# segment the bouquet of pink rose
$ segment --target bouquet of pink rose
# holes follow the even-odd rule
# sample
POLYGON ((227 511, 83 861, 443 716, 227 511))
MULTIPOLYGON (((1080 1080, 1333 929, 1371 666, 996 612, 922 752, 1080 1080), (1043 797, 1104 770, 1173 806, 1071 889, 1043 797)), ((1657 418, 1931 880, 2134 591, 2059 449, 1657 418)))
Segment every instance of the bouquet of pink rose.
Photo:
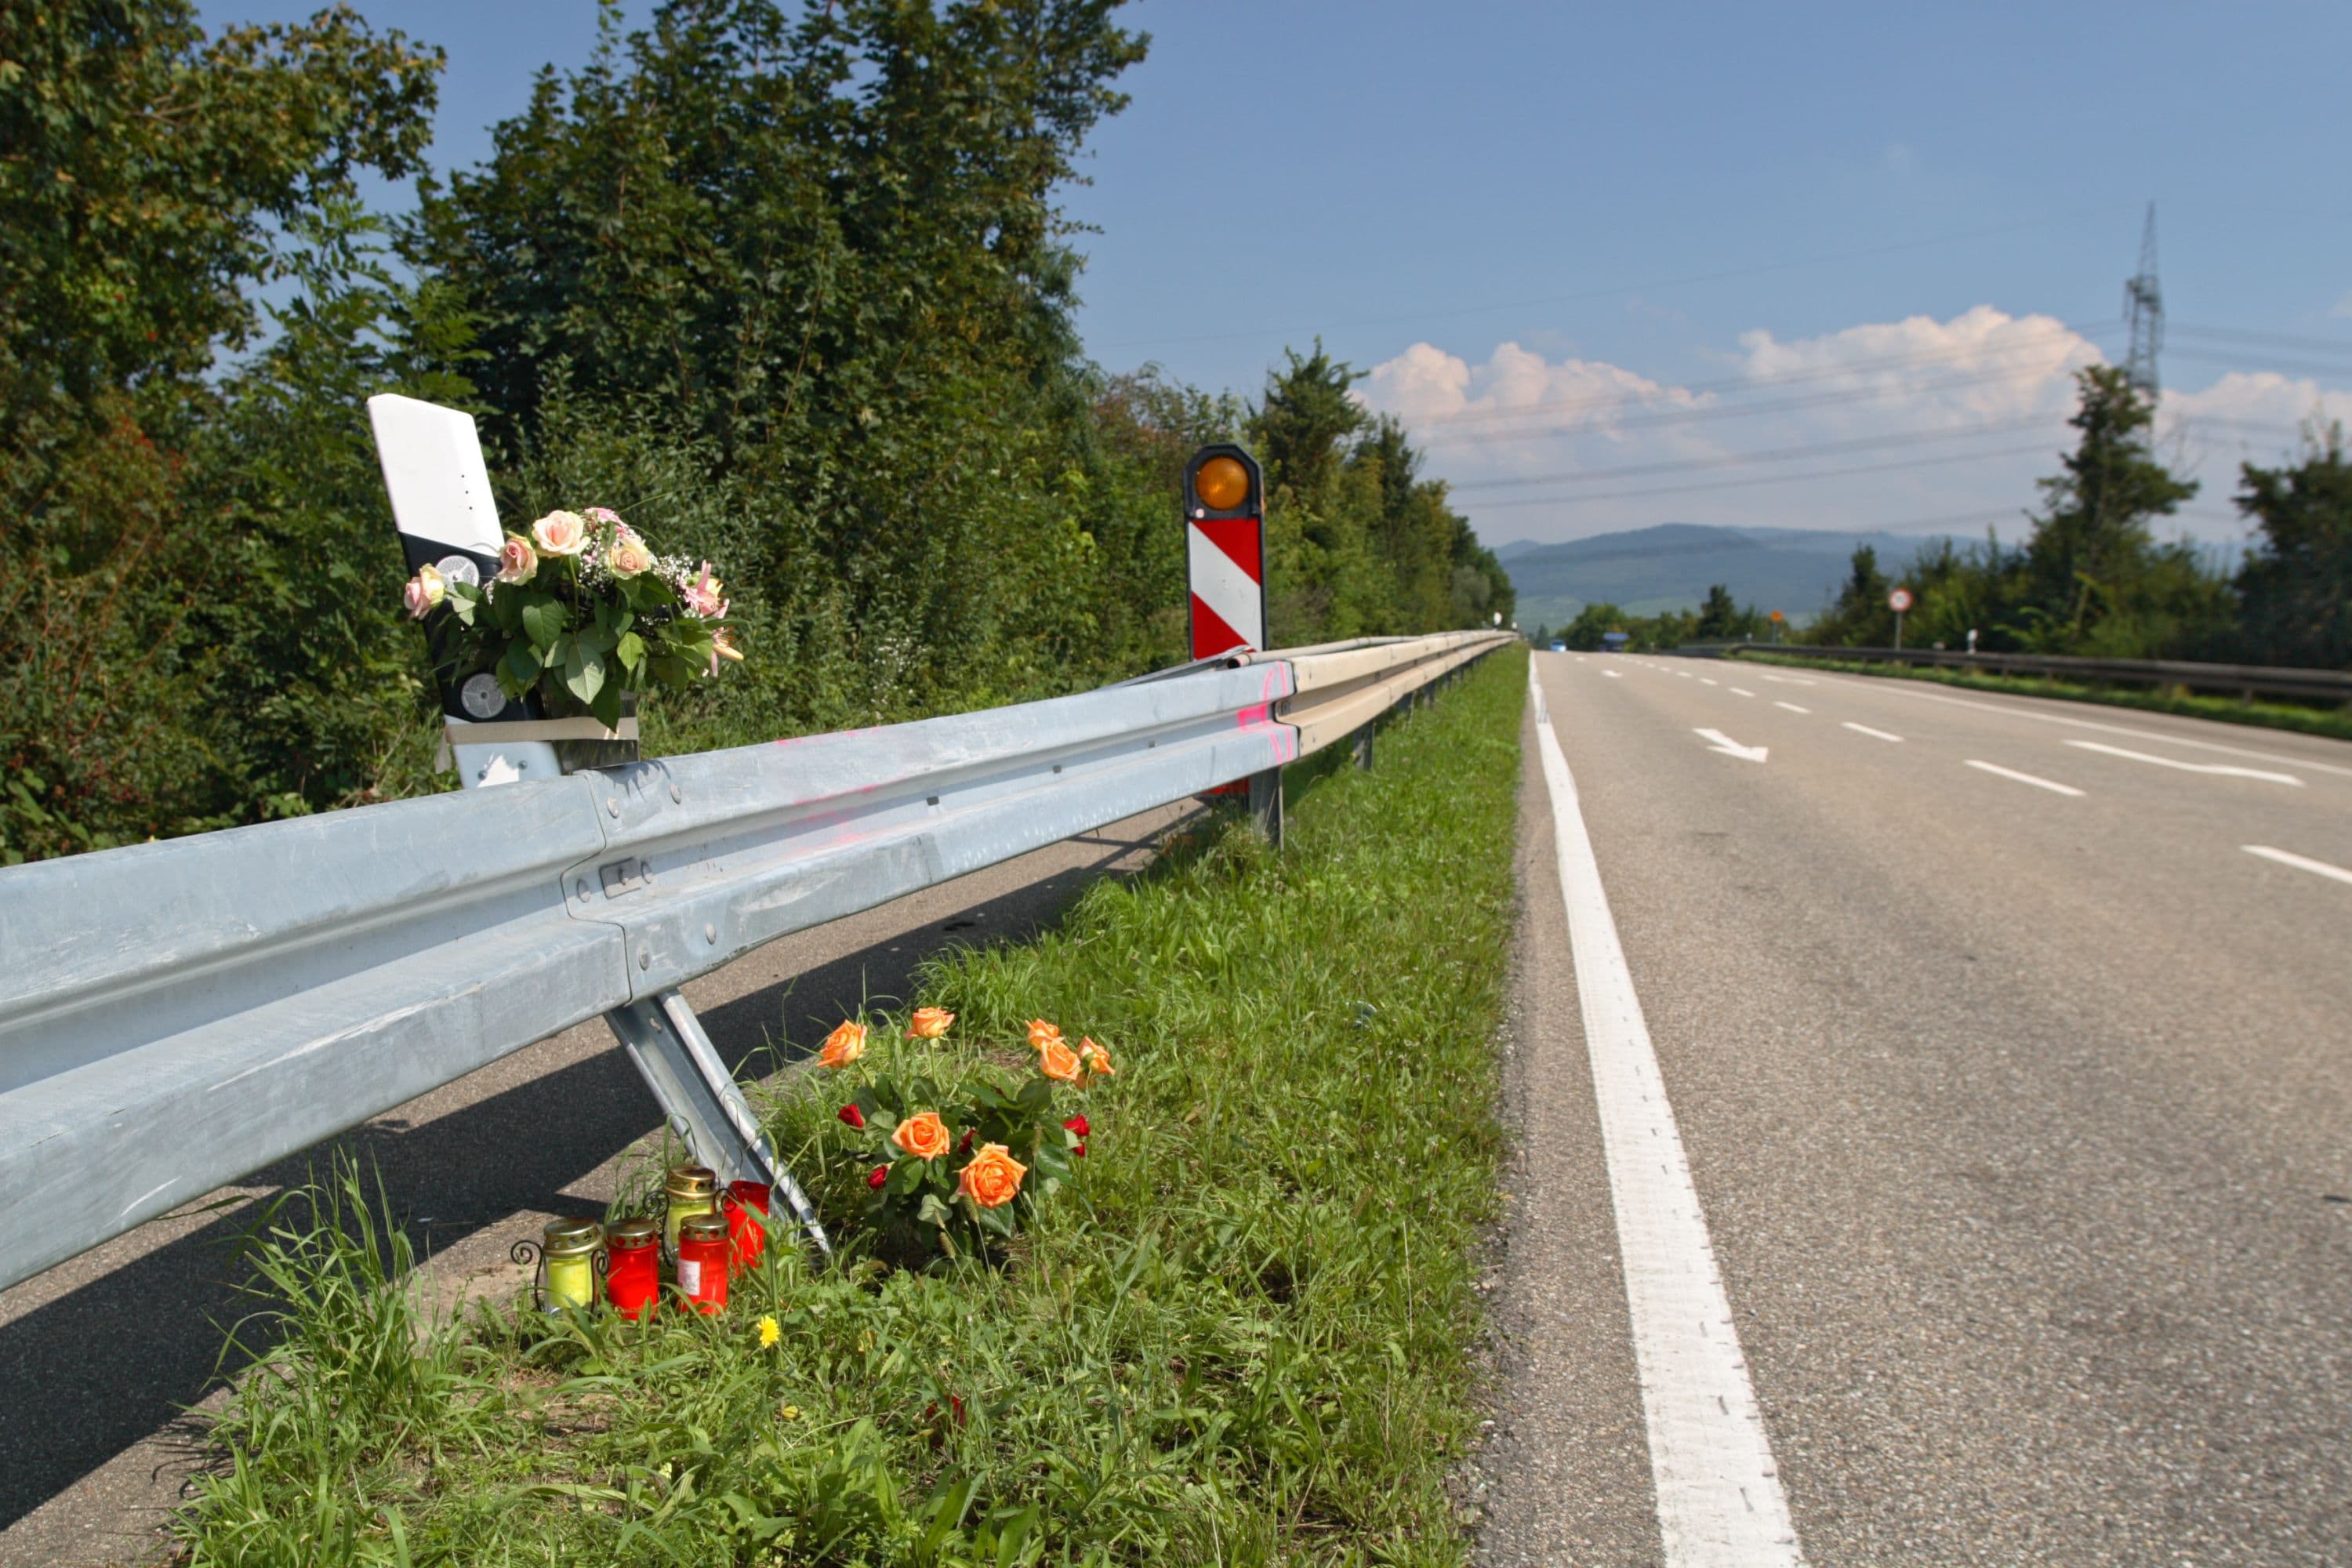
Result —
POLYGON ((611 510, 594 506, 579 512, 554 510, 534 521, 528 535, 508 534, 494 579, 479 584, 448 581, 432 566, 422 567, 404 587, 405 606, 418 620, 445 604, 462 629, 461 646, 469 663, 492 674, 509 699, 520 700, 537 690, 548 713, 588 712, 610 729, 617 727, 625 694, 685 687, 740 658, 726 619, 729 604, 709 563, 656 556, 636 532, 611 510))

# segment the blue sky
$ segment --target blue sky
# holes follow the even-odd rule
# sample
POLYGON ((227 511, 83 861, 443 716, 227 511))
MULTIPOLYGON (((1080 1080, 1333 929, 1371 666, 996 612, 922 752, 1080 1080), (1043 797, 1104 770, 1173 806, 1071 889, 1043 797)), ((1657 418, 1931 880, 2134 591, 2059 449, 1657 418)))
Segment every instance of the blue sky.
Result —
MULTIPOLYGON (((1362 395, 1412 424, 1486 539, 1556 539, 1664 521, 1978 531, 1996 519, 2010 535, 2061 441, 2072 368, 2121 352, 2121 286, 2136 263, 2144 203, 2158 202, 2163 288, 2174 326, 2164 363, 2166 448, 2208 482, 2185 523, 2200 538, 2236 536, 2227 496, 2237 459, 2281 455, 2313 408, 2352 414, 2352 210, 2336 166, 2347 130, 2341 62, 2352 57, 2352 6, 2315 5, 1599 6, 1142 0, 1129 15, 1155 37, 1150 58, 1126 79, 1135 102, 1097 132, 1067 209, 1090 226, 1081 324, 1091 353, 1112 369, 1154 360, 1187 381, 1255 393, 1284 346, 1314 339, 1372 374, 1362 395)), ((593 45, 594 8, 583 0, 499 5, 360 1, 364 13, 449 49, 437 157, 446 166, 485 155, 488 123, 523 104, 537 63, 577 64, 593 45)), ((208 22, 294 15, 310 6, 206 4, 208 22)))

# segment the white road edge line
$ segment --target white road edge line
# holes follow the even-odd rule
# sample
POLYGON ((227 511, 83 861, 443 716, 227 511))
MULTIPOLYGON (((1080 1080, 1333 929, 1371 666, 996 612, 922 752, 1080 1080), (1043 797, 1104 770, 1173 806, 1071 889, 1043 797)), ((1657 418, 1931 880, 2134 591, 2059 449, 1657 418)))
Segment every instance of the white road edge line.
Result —
POLYGON ((1679 1134, 1581 815, 1577 792, 1537 683, 1529 683, 1542 769, 1553 813, 1559 870, 1604 1145, 1641 1386, 1665 1568, 1799 1568, 1803 1561, 1679 1134))
POLYGON ((2141 752, 2091 741, 2071 739, 2063 742, 2070 746, 2099 753, 2177 770, 2211 775, 2244 778, 2301 787, 2304 782, 2294 775, 2221 763, 2198 763, 2141 752))
POLYGON ((1903 742, 1904 737, 1852 721, 1843 721, 1843 727, 1854 731, 1884 741, 1895 742, 1903 742))
POLYGON ((2352 870, 2263 845, 2245 845, 2241 847, 2245 852, 2272 861, 2352 885, 2352 870))
POLYGON ((1810 714, 1811 710, 1786 701, 1775 700, 1774 706, 1800 714, 1810 714))
POLYGON ((2086 793, 2081 789, 2013 770, 1988 762, 1970 759, 1964 765, 1990 773, 2068 796, 2082 796, 2086 793))

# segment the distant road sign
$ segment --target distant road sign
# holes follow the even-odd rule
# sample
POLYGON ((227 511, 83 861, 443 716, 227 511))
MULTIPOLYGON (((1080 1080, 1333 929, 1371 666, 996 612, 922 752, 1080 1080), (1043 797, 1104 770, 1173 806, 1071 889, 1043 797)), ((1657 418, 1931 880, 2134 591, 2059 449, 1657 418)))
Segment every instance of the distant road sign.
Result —
POLYGON ((1887 601, 1890 608, 1898 614, 1906 612, 1913 606, 1914 601, 1913 596, 1907 588, 1897 587, 1891 592, 1887 601))
POLYGON ((1784 620, 1783 613, 1777 609, 1769 612, 1769 619, 1772 622, 1779 623, 1784 620))

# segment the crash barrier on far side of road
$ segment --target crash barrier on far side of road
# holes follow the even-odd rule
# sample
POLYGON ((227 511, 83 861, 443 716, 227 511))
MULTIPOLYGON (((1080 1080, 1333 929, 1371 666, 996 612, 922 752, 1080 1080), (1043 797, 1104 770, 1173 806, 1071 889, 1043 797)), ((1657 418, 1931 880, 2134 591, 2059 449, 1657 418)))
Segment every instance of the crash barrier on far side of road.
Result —
POLYGON ((2190 690, 2241 694, 2250 700, 2260 696, 2352 704, 2352 671, 2166 660, 2114 659, 1928 648, 1843 647, 1738 642, 1689 645, 1674 650, 1678 655, 1720 658, 1743 653, 1856 662, 1885 662, 2095 683, 2183 688, 2190 690))
POLYGON ((773 939, 861 910, 1148 809, 1276 770, 1356 731, 1510 639, 1505 633, 1455 633, 1235 656, 1061 699, 863 731, 818 735, 325 814, 0 869, 0 1288, 12 1284, 221 1185, 603 1012, 683 1135, 722 1174, 782 1173, 677 987, 773 939))

